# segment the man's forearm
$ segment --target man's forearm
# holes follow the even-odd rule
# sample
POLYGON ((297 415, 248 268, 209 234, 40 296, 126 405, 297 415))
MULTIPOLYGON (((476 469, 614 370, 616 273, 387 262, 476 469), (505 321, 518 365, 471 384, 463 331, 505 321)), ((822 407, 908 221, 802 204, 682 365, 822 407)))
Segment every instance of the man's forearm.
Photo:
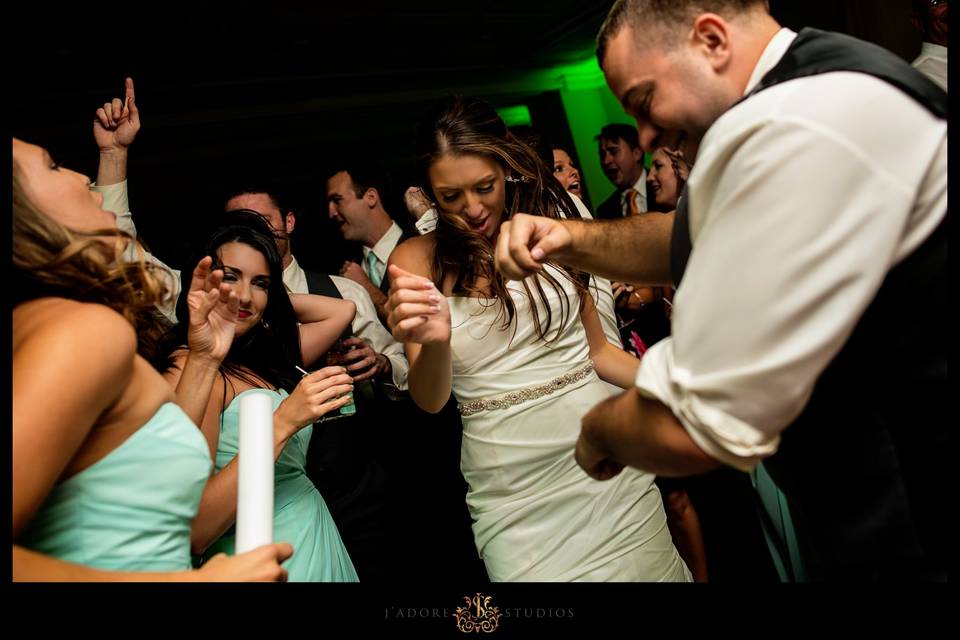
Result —
POLYGON ((364 286, 369 294, 375 306, 379 309, 385 305, 387 301, 387 296, 378 288, 371 283, 364 286))
POLYGON ((385 320, 387 316, 386 304, 388 299, 386 295, 370 281, 361 284, 369 295, 378 315, 378 317, 385 320))
POLYGON ((564 221, 573 238, 571 247, 556 255, 558 261, 581 270, 619 282, 627 282, 651 285, 671 285, 670 262, 670 245, 674 213, 647 213, 618 220, 606 221, 564 221))
POLYGON ((683 427, 668 408, 660 402, 642 396, 634 387, 622 394, 612 397, 593 408, 584 418, 582 436, 590 442, 596 450, 604 453, 611 459, 623 465, 641 469, 657 475, 676 477, 702 473, 721 466, 719 462, 709 456, 695 444, 683 427))
POLYGON ((119 148, 110 150, 101 150, 97 176, 97 185, 101 186, 105 186, 122 182, 127 179, 127 167, 128 153, 126 149, 119 148))

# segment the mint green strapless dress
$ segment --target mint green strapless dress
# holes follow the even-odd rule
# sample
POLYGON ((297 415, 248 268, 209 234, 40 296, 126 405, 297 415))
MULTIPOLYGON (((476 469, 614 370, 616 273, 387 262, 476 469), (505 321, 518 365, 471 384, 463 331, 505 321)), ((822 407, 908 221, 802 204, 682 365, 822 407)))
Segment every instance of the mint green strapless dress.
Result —
MULTIPOLYGON (((274 522, 273 542, 289 542, 294 548, 294 554, 282 565, 287 569, 290 582, 358 582, 358 577, 324 499, 305 474, 305 462, 313 425, 301 429, 288 441, 275 466, 274 522)), ((278 392, 261 389, 250 389, 237 395, 224 411, 221 417, 219 440, 215 463, 217 472, 230 463, 239 452, 239 398, 247 393, 267 393, 271 395, 274 409, 289 395, 283 389, 278 392)), ((204 553, 204 559, 220 552, 235 553, 235 529, 232 527, 204 553)))
POLYGON ((102 569, 132 571, 171 571, 191 569, 190 546, 191 523, 197 513, 203 489, 211 471, 209 448, 199 429, 175 403, 164 403, 148 421, 119 446, 94 464, 55 486, 26 529, 16 542, 32 550, 64 560, 102 569))

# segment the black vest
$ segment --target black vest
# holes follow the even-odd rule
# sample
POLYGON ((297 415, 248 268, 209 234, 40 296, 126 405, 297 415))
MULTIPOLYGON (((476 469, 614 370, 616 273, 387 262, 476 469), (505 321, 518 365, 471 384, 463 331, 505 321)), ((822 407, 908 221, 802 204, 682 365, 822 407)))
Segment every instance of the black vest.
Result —
POLYGON ((342 300, 342 295, 329 275, 303 269, 309 294, 321 295, 342 300))
MULTIPOLYGON (((950 500, 947 491, 947 316, 947 217, 913 253, 891 269, 845 345, 819 377, 811 397, 800 416, 783 432, 779 451, 763 463, 788 498, 809 575, 815 579, 883 580, 904 578, 946 580, 946 534, 950 500)), ((937 117, 945 119, 947 95, 935 84, 886 49, 839 34, 803 29, 780 61, 744 99, 784 81, 835 71, 854 71, 878 77, 911 97, 937 117)), ((676 212, 671 249, 671 267, 675 284, 679 285, 691 249, 685 196, 676 212)))

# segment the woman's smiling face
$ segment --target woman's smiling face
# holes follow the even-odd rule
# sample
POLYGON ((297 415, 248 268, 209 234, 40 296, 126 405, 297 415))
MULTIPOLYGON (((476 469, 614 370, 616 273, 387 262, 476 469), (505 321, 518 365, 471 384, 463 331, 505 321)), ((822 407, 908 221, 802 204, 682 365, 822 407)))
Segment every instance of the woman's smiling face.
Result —
POLYGON ((270 273, 267 260, 263 254, 247 244, 238 242, 230 242, 222 245, 217 251, 218 262, 224 273, 223 282, 229 286, 237 293, 240 304, 236 336, 242 336, 256 326, 262 319, 269 300, 270 273))

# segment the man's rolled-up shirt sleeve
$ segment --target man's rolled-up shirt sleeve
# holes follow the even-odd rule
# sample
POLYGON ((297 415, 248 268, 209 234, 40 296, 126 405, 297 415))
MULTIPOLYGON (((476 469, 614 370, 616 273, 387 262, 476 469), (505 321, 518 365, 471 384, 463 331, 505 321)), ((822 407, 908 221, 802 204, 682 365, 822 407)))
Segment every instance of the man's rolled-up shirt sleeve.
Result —
POLYGON ((778 434, 769 434, 756 429, 736 417, 712 405, 693 390, 691 386, 692 372, 675 366, 671 338, 666 338, 652 346, 646 351, 637 374, 636 386, 643 395, 659 401, 667 406, 699 447, 716 460, 743 471, 750 471, 764 458, 775 453, 780 439, 778 434))

